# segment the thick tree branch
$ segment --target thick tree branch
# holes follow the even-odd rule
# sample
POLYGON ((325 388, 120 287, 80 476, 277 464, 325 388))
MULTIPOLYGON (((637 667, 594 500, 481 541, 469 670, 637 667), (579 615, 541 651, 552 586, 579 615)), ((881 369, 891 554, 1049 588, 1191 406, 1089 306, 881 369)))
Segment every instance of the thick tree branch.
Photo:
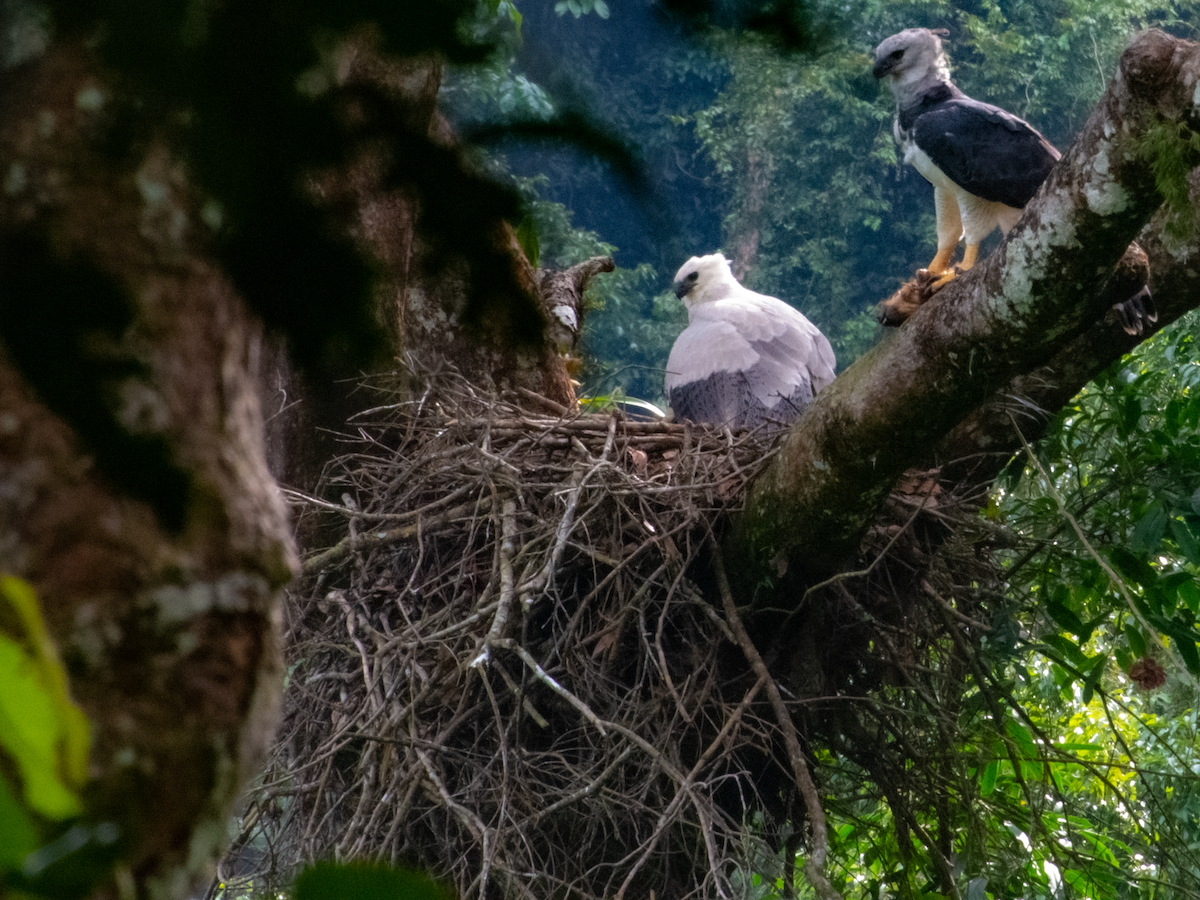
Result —
POLYGON ((1011 415, 1018 416, 1025 439, 1039 439, 1053 414, 1064 406, 1085 385, 1152 334, 1164 328, 1195 307, 1200 299, 1200 247, 1196 238, 1183 245, 1165 235, 1170 214, 1161 209, 1137 237, 1150 259, 1151 282, 1160 316, 1141 336, 1131 336, 1123 330, 1116 314, 1111 310, 1057 353, 1049 363, 1016 378, 952 430, 935 450, 943 484, 987 487, 1021 445, 1021 436, 1012 427, 1011 415))
POLYGON ((1118 73, 1075 143, 1049 177, 1014 230, 990 258, 938 294, 893 335, 866 355, 826 389, 787 435, 778 454, 751 489, 746 508, 731 538, 730 558, 740 562, 736 577, 745 590, 784 576, 807 582, 828 574, 855 552, 861 537, 899 473, 918 462, 963 418, 1014 378, 1047 363, 1104 314, 1101 290, 1116 261, 1161 203, 1146 135, 1155 128, 1196 125, 1194 93, 1200 72, 1198 47, 1155 31, 1138 36, 1122 56, 1118 73))

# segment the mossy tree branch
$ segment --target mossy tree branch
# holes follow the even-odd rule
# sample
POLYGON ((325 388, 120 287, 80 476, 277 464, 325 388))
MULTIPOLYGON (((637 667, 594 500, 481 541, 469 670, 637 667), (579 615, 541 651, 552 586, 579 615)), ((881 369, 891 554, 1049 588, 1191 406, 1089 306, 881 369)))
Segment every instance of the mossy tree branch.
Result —
MULTIPOLYGON (((1122 55, 1118 72, 1077 140, 1047 180, 1012 233, 988 259, 939 293, 895 334, 869 352, 825 390, 785 438, 780 451, 750 490, 746 508, 730 538, 729 559, 740 561, 733 575, 744 592, 785 583, 807 583, 830 574, 854 554, 865 531, 900 472, 927 460, 930 452, 957 424, 1013 380, 1051 362, 1106 314, 1102 286, 1123 252, 1163 202, 1150 132, 1161 137, 1168 122, 1186 145, 1199 120, 1194 96, 1200 76, 1200 47, 1153 30, 1137 37, 1122 55)), ((1162 241, 1151 236, 1153 266, 1168 267, 1162 241)), ((1186 165, 1200 163, 1186 150, 1186 165)))

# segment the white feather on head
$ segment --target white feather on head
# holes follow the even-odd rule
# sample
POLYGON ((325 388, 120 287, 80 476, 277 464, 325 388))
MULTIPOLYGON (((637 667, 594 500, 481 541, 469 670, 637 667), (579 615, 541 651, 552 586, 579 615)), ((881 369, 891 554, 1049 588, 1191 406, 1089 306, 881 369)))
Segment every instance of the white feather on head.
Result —
POLYGON ((804 315, 780 299, 751 291, 738 283, 722 253, 690 258, 679 270, 675 279, 675 292, 688 308, 689 324, 677 338, 668 359, 663 388, 674 413, 685 420, 726 424, 733 428, 780 427, 795 418, 819 390, 833 380, 836 364, 830 343, 804 315))
POLYGON ((721 252, 707 255, 690 258, 676 273, 673 286, 675 294, 689 309, 696 304, 708 302, 725 298, 738 289, 740 285, 732 273, 728 262, 721 252))

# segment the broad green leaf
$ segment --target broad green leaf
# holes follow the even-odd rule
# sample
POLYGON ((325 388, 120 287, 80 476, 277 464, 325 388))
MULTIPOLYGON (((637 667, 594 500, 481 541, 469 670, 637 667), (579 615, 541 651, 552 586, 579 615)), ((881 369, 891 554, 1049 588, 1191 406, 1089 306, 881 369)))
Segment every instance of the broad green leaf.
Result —
POLYGON ((1180 655, 1189 671, 1194 675, 1200 676, 1200 654, 1197 650, 1197 645, 1195 641, 1187 638, 1176 638, 1172 635, 1174 639, 1180 655))
POLYGON ((1177 593, 1193 614, 1200 612, 1200 586, 1194 579, 1190 579, 1177 587, 1177 593))
POLYGON ((1073 611, 1060 602, 1055 601, 1047 604, 1045 608, 1048 614, 1065 630, 1086 641, 1085 633, 1086 629, 1082 621, 1073 611))
POLYGON ((1200 566, 1200 546, 1191 532, 1186 522, 1181 519, 1172 518, 1170 522, 1171 531, 1182 554, 1188 561, 1194 565, 1200 566))
POLYGON ((1036 760, 1039 755, 1031 734, 1025 727, 1015 720, 1010 719, 1006 723, 1006 730, 1020 750, 1023 757, 1028 760, 1036 760))
POLYGON ((14 761, 21 777, 25 802, 40 815, 57 820, 78 815, 82 810, 81 804, 61 773, 59 752, 63 737, 61 725, 53 699, 38 675, 37 668, 21 645, 4 635, 0 635, 0 683, 5 687, 0 693, 0 746, 14 761))
POLYGON ((991 760, 984 769, 980 781, 980 796, 987 797, 993 793, 995 789, 1000 766, 999 760, 991 760))
POLYGON ((1041 641, 1046 645, 1064 656, 1074 665, 1081 668, 1087 666, 1091 659, 1072 641, 1060 635, 1048 635, 1041 641))
POLYGON ((1084 684, 1081 701, 1085 704, 1090 703, 1094 692, 1098 685, 1108 662, 1108 655, 1101 654, 1089 672, 1084 684))
POLYGON ((1124 547, 1116 546, 1108 548, 1108 554, 1114 566, 1121 575, 1139 584, 1146 585, 1152 585, 1156 578, 1155 573, 1143 557, 1137 556, 1124 547))
POLYGON ((318 863, 304 870, 296 879, 294 890, 294 900, 452 900, 452 894, 423 873, 379 865, 318 863))
POLYGON ((0 576, 0 600, 15 612, 22 634, 0 634, 0 705, 0 746, 13 760, 21 776, 25 802, 39 814, 55 821, 79 814, 82 806, 74 791, 86 781, 87 756, 90 740, 87 718, 68 696, 66 675, 45 627, 32 589, 16 577, 0 576))
POLYGON ((27 855, 38 846, 38 834, 34 825, 13 794, 7 779, 0 773, 0 877, 4 871, 17 868, 27 855))
POLYGON ((1140 658, 1146 654, 1146 640, 1137 627, 1131 623, 1127 623, 1124 629, 1126 637, 1133 655, 1140 658))

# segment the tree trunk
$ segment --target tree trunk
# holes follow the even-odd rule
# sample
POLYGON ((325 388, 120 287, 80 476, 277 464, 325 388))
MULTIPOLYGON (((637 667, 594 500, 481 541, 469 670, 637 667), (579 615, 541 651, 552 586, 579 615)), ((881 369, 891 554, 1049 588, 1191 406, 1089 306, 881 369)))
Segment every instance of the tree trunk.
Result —
MULTIPOLYGON (((269 340, 215 260, 199 194, 153 113, 132 125, 139 112, 84 46, 62 43, 0 77, 0 157, 7 180, 0 198, 0 515, 0 569, 32 584, 94 734, 85 802, 88 820, 115 822, 121 830, 122 864, 139 895, 183 896, 208 879, 224 840, 228 808, 244 779, 256 770, 273 734, 282 679, 279 649, 280 590, 297 568, 285 507, 268 469, 260 394, 271 420, 270 447, 276 473, 304 485, 335 452, 315 439, 321 426, 338 429, 361 403, 346 384, 307 386, 291 367, 279 339, 269 340)), ((414 204, 379 176, 380 149, 367 146, 345 172, 313 173, 311 187, 333 218, 382 264, 379 314, 397 345, 416 351, 426 364, 453 362, 478 383, 531 391, 563 406, 575 400, 565 367, 539 319, 521 340, 509 320, 479 343, 462 330, 463 278, 430 269, 414 204)), ((613 265, 597 259, 540 285, 507 224, 497 221, 490 248, 529 296, 543 295, 557 344, 571 344, 581 322, 581 294, 588 277, 613 265)), ((407 114, 426 131, 439 129, 435 109, 440 64, 388 64, 352 40, 343 61, 346 107, 352 120, 355 78, 408 99, 407 114)))
POLYGON ((178 164, 157 140, 144 145, 130 169, 116 164, 95 142, 104 133, 106 89, 82 48, 62 46, 6 75, 0 86, 0 159, 21 175, 0 198, 0 280, 4 285, 0 357, 0 569, 32 584, 93 732, 85 817, 119 825, 126 869, 140 895, 181 896, 206 877, 223 837, 228 809, 242 781, 256 770, 273 734, 281 678, 278 633, 280 589, 297 567, 284 508, 263 460, 262 421, 254 384, 262 329, 201 249, 203 235, 178 164))

